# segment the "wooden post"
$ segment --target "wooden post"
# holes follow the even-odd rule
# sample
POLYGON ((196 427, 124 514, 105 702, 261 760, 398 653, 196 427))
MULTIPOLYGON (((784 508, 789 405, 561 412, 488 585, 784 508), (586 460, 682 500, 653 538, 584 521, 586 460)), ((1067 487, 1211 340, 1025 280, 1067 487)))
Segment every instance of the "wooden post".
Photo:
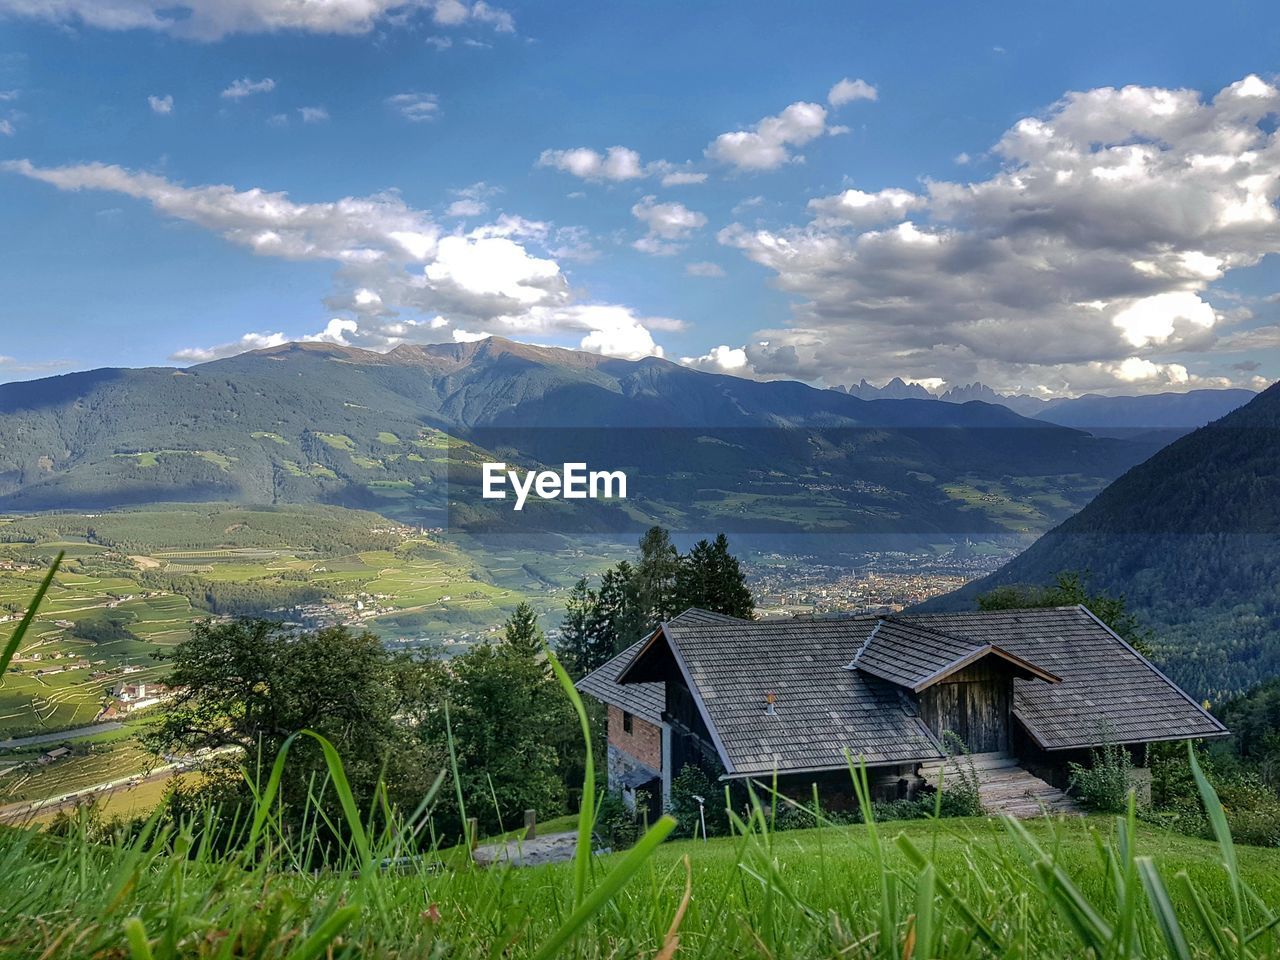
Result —
POLYGON ((467 841, 470 850, 473 851, 478 847, 478 818, 468 818, 466 826, 467 832, 467 841))
POLYGON ((537 819, 536 810, 532 809, 526 809, 524 813, 525 833, 524 838, 527 840, 535 839, 537 819))

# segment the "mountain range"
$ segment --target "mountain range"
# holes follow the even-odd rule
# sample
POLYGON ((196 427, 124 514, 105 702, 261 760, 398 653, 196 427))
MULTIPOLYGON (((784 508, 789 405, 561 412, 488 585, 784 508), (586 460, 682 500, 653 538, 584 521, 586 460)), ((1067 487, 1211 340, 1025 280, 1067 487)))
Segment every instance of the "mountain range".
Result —
POLYGON ((935 399, 950 403, 982 402, 1004 406, 1024 416, 1064 426, 1074 427, 1105 435, 1154 431, 1185 433, 1219 418, 1252 400, 1256 392, 1244 389, 1204 389, 1133 396, 1108 396, 1088 394, 1073 398, 1042 398, 1023 394, 1015 395, 1001 394, 979 382, 956 386, 936 395, 918 383, 909 383, 896 376, 879 388, 864 379, 857 385, 835 387, 831 389, 862 399, 935 399))
POLYGON ((1154 629, 1157 658, 1184 688, 1215 699, 1240 691, 1280 673, 1280 384, 1273 385, 1236 411, 1181 438, 1117 479, 1089 504, 992 575, 927 604, 925 608, 958 609, 971 606, 977 596, 999 586, 1050 584, 1061 571, 1086 573, 1091 590, 1124 597, 1130 608, 1154 629))
MULTIPOLYGON (((495 459, 530 465, 579 461, 631 472, 633 493, 625 504, 585 504, 570 516, 588 530, 631 529, 658 519, 677 529, 781 532, 1040 533, 1087 502, 1103 485, 1155 451, 1153 442, 1110 439, 1020 416, 1001 405, 917 399, 867 400, 790 381, 762 382, 696 371, 655 357, 633 361, 491 338, 473 343, 399 347, 386 354, 327 344, 289 344, 187 368, 104 369, 0 386, 0 510, 97 509, 160 501, 320 502, 372 508, 421 522, 484 525, 500 515, 478 497, 480 461, 495 459)), ((571 514, 544 513, 554 527, 571 514)))

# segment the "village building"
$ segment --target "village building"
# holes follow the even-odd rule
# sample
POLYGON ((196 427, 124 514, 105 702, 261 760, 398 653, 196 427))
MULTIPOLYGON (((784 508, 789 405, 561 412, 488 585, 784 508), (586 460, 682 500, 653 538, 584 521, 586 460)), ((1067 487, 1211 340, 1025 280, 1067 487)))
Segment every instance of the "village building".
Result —
POLYGON ((1107 745, 1124 746, 1141 768, 1147 744, 1226 736, 1224 726, 1082 605, 1061 608, 800 620, 740 620, 693 609, 669 621, 580 681, 578 688, 608 705, 608 770, 610 787, 632 799, 641 788, 666 807, 673 777, 688 763, 728 780, 756 779, 802 800, 811 800, 814 783, 832 808, 853 803, 850 764, 864 764, 877 799, 910 798, 961 755, 983 782, 983 794, 1017 815, 1065 803, 1071 762, 1089 764, 1095 750, 1107 745))

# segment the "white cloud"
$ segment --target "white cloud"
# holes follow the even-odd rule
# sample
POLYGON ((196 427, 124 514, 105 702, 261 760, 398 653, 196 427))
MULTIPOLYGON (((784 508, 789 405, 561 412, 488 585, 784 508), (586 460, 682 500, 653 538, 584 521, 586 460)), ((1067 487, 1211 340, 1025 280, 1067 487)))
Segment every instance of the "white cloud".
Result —
POLYGON ((312 124, 325 122, 330 119, 327 109, 321 106, 305 106, 298 109, 302 122, 312 124))
POLYGON ((680 362, 686 366, 711 372, 741 375, 748 373, 749 362, 745 349, 731 347, 727 345, 720 345, 712 348, 706 355, 698 357, 681 357, 680 362))
POLYGON ((682 170, 676 170, 663 175, 661 181, 663 186, 695 185, 704 183, 707 179, 707 174, 705 173, 682 170))
POLYGON ((800 158, 793 151, 827 132, 827 110, 819 104, 806 102, 795 102, 776 115, 764 118, 750 129, 721 134, 705 151, 708 158, 727 164, 744 171, 773 170, 800 158))
POLYGON ((827 97, 827 101, 831 106, 836 107, 858 100, 865 100, 874 101, 878 99, 878 91, 873 85, 861 79, 852 80, 845 78, 836 83, 830 90, 827 97))
POLYGON ((453 0, 239 0, 120 0, 0 0, 0 13, 66 24, 109 30, 148 29, 183 38, 211 41, 236 33, 270 33, 280 31, 297 31, 324 34, 365 34, 378 25, 395 25, 406 22, 413 13, 427 13, 438 26, 456 26, 475 22, 505 34, 515 31, 511 14, 482 1, 470 3, 453 0))
POLYGON ((693 231, 705 226, 707 219, 704 214, 690 209, 678 202, 657 202, 655 195, 647 195, 631 208, 632 215, 647 227, 647 234, 633 244, 636 250, 653 255, 670 255, 682 248, 678 241, 686 239, 693 231))
POLYGON ((238 340, 206 348, 194 347, 181 349, 172 354, 168 359, 181 363, 201 363, 236 355, 244 352, 278 346, 290 341, 282 332, 273 333, 247 333, 238 340))
POLYGON ((448 216, 460 218, 477 217, 486 213, 489 209, 487 199, 499 192, 499 188, 492 187, 483 182, 477 182, 467 187, 452 191, 457 198, 445 209, 448 216))
POLYGON ((156 114, 167 115, 172 113, 174 105, 174 99, 172 95, 159 96, 157 95, 150 95, 147 99, 151 110, 156 114))
POLYGON ((348 337, 358 332, 358 322, 349 319, 334 318, 318 333, 294 337, 289 337, 280 332, 268 333, 247 333, 238 340, 206 348, 195 347, 178 350, 168 358, 173 361, 183 363, 201 363, 232 356, 249 351, 276 347, 291 341, 330 343, 343 346, 351 345, 348 337))
POLYGON ((724 269, 716 263, 703 261, 701 262, 692 262, 686 265, 685 271, 687 275, 706 278, 720 278, 726 275, 724 269))
POLYGON ((389 106, 398 111, 403 117, 411 122, 424 122, 436 119, 439 114, 439 104, 437 95, 428 93, 407 92, 394 95, 388 98, 386 102, 389 106))
POLYGON ((844 223, 856 226, 869 226, 884 222, 901 220, 908 212, 925 205, 925 198, 905 190, 894 188, 887 188, 875 193, 868 193, 855 189, 848 189, 837 195, 810 200, 807 207, 817 213, 819 222, 828 226, 837 223, 844 223))
MULTIPOLYGON (((219 185, 187 187, 160 176, 99 163, 43 169, 25 160, 0 163, 0 168, 69 191, 97 190, 117 193, 150 203, 158 213, 208 229, 260 256, 336 263, 336 291, 325 301, 329 309, 354 315, 336 318, 314 338, 383 350, 409 340, 433 342, 447 325, 526 337, 578 336, 584 349, 625 356, 662 354, 651 332, 681 328, 677 320, 641 316, 623 305, 580 302, 555 258, 554 248, 586 244, 578 228, 564 228, 507 214, 468 232, 445 233, 426 213, 408 206, 396 192, 317 203, 294 203, 287 194, 219 185)), ((181 358, 190 361, 278 342, 283 333, 249 333, 244 340, 211 348, 191 348, 181 358)), ((467 191, 492 190, 479 183, 467 191)))
POLYGON ((663 238, 673 240, 686 238, 692 231, 706 225, 707 217, 699 212, 691 210, 678 202, 657 202, 653 195, 647 195, 630 209, 632 214, 648 227, 650 233, 663 238))
POLYGON ((621 146, 611 146, 602 154, 590 148, 582 147, 563 150, 544 150, 539 158, 538 165, 558 169, 585 180, 618 182, 643 178, 646 173, 639 154, 634 150, 621 146))
POLYGON ((693 170, 688 164, 678 165, 665 160, 657 160, 645 163, 637 151, 621 145, 614 145, 601 152, 589 147, 543 150, 537 162, 537 166, 554 168, 584 180, 595 182, 623 182, 658 177, 663 186, 697 185, 707 181, 707 174, 693 170))
POLYGON ((1130 87, 1071 92, 1044 113, 1014 123, 990 153, 1002 166, 988 178, 967 182, 928 181, 923 190, 849 191, 810 202, 811 222, 783 228, 731 225, 718 238, 773 272, 776 287, 795 298, 795 315, 789 328, 761 331, 746 352, 758 373, 840 383, 872 372, 959 383, 980 380, 1000 390, 1067 393, 1140 384, 1181 388, 1218 382, 1187 359, 1213 351, 1228 319, 1211 284, 1280 250, 1280 139, 1271 131, 1280 96, 1273 84, 1252 76, 1208 98, 1189 90, 1130 87))
POLYGON ((0 118, 0 135, 7 136, 12 136, 17 132, 12 122, 8 119, 0 118))
POLYGON ((220 93, 222 98, 236 100, 259 94, 271 92, 275 89, 276 84, 273 78, 264 78, 260 80, 252 80, 248 76, 234 81, 220 93))

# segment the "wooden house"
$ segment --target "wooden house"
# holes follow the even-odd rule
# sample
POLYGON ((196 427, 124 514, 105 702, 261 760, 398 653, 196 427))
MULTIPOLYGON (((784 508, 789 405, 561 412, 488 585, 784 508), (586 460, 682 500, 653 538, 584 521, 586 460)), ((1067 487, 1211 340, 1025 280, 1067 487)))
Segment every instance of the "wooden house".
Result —
POLYGON ((645 789, 656 799, 669 800, 671 778, 690 763, 729 779, 777 780, 780 791, 809 799, 814 783, 833 807, 851 802, 850 762, 865 764, 878 798, 908 798, 960 753, 984 781, 984 797, 1000 797, 1015 814, 1070 802, 1062 796, 1071 762, 1088 763, 1097 747, 1123 745, 1141 768, 1147 743, 1222 737, 1226 728, 1082 605, 1062 608, 829 619, 744 621, 696 610, 677 616, 579 682, 579 688, 609 705, 609 773, 611 786, 624 792, 645 789))

